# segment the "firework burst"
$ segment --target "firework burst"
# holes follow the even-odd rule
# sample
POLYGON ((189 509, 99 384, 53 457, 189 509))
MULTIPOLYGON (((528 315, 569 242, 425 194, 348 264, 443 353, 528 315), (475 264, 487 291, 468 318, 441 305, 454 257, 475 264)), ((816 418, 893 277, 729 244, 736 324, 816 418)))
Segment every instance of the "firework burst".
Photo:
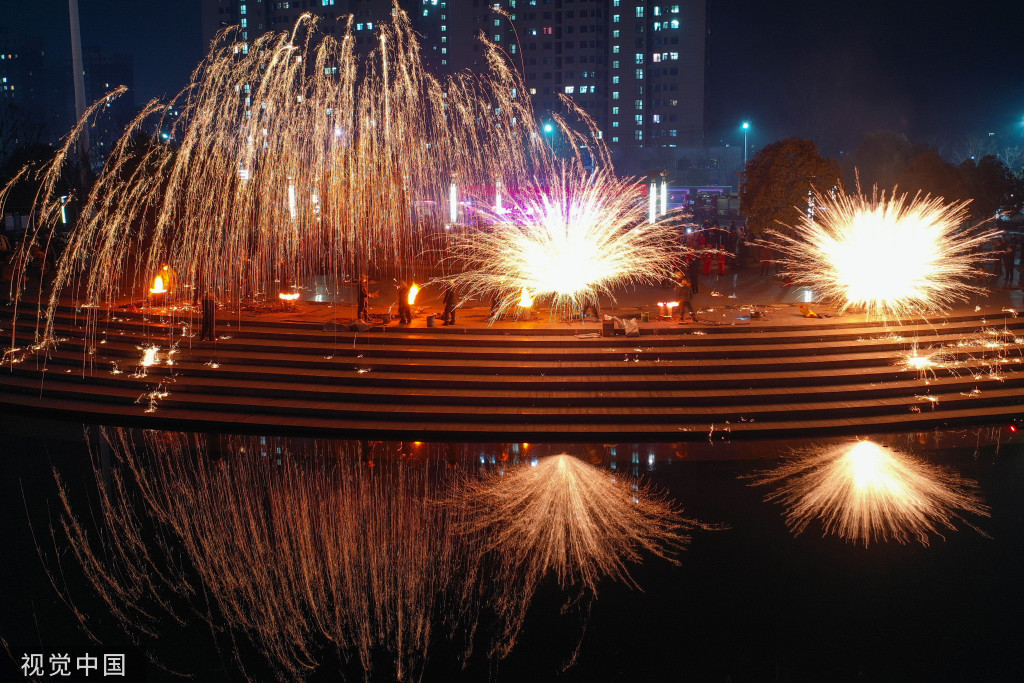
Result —
POLYGON ((461 272, 448 279, 467 296, 495 299, 494 316, 516 310, 525 291, 531 298, 548 299, 552 315, 579 313, 589 303, 596 303, 599 295, 612 296, 615 287, 655 283, 670 277, 679 249, 675 220, 648 223, 645 185, 617 178, 609 169, 592 173, 577 167, 562 170, 551 187, 542 187, 539 180, 521 200, 511 199, 510 206, 491 212, 483 212, 485 226, 481 231, 456 237, 451 247, 461 272))
MULTIPOLYGON (((118 140, 88 195, 69 200, 79 215, 42 304, 46 341, 52 341, 52 316, 63 296, 87 303, 87 325, 92 335, 104 309, 144 300, 192 315, 190 304, 204 291, 214 291, 220 303, 235 306, 276 302, 281 286, 319 279, 334 293, 365 271, 405 279, 445 251, 445 223, 458 222, 460 231, 475 219, 459 208, 454 219, 438 207, 448 206, 450 189, 490 186, 512 189, 553 184, 564 163, 578 179, 587 164, 609 169, 610 157, 591 121, 568 101, 573 127, 563 117, 551 117, 570 156, 558 161, 540 126, 520 74, 496 46, 483 43, 487 72, 439 78, 425 71, 416 38, 406 14, 396 10, 392 20, 376 27, 376 48, 366 56, 357 53, 350 16, 338 39, 319 32, 317 19, 303 14, 292 29, 243 42, 238 27, 224 31, 186 89, 168 102, 150 101, 118 140), (139 132, 166 131, 167 141, 140 142, 139 132), (176 278, 155 283, 164 263, 176 278)), ((83 131, 101 111, 106 99, 97 103, 69 135, 56 158, 40 175, 33 230, 26 236, 14 282, 21 282, 35 253, 46 250, 65 204, 57 183, 83 131)))
POLYGON ((803 217, 790 234, 774 231, 770 233, 773 246, 781 252, 785 269, 795 284, 812 288, 824 300, 836 303, 841 311, 861 307, 870 317, 899 318, 942 309, 985 290, 972 281, 983 276, 981 247, 998 233, 994 230, 963 228, 967 220, 967 202, 946 202, 943 198, 917 195, 911 200, 906 194, 889 198, 847 194, 842 191, 822 192, 815 189, 815 215, 803 217))
POLYGON ((635 586, 626 564, 641 561, 645 552, 674 561, 677 552, 687 545, 691 529, 709 527, 682 517, 677 508, 629 478, 622 478, 564 453, 539 459, 534 466, 523 465, 502 476, 494 475, 466 482, 464 493, 453 500, 464 510, 464 534, 480 539, 485 559, 494 565, 493 584, 502 588, 493 592, 492 606, 503 621, 504 632, 494 642, 492 653, 503 656, 513 647, 529 604, 542 579, 553 574, 563 589, 573 585, 594 596, 601 577, 609 577, 635 586))
POLYGON ((799 452, 782 466, 757 476, 757 485, 778 484, 778 489, 766 498, 785 505, 787 526, 799 536, 813 520, 821 520, 824 534, 835 534, 847 541, 868 546, 873 542, 894 540, 904 544, 913 539, 927 547, 931 535, 956 530, 955 521, 964 521, 963 513, 988 516, 988 510, 977 494, 977 484, 938 467, 870 441, 856 441, 799 452))

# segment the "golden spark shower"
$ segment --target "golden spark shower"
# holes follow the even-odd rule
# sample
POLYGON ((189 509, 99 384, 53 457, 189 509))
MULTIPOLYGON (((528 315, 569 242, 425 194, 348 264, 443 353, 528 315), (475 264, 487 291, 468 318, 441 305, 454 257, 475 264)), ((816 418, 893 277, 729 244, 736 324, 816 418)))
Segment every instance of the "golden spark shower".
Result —
POLYGON ((493 599, 490 605, 503 620, 504 631, 493 643, 491 652, 503 657, 513 647, 531 599, 543 578, 553 575, 563 589, 573 587, 582 595, 596 596, 599 581, 605 577, 636 586, 628 570, 628 563, 639 563, 646 552, 675 562, 675 555, 688 544, 690 530, 713 528, 682 516, 681 511, 634 480, 596 467, 566 453, 541 458, 533 464, 520 465, 500 476, 496 474, 466 481, 463 492, 454 499, 462 511, 463 533, 480 540, 486 561, 493 569, 493 599))
POLYGON ((549 188, 538 187, 520 199, 509 198, 509 206, 486 210, 488 230, 456 236, 453 243, 455 275, 448 279, 467 296, 494 299, 496 303, 492 315, 496 316, 517 310, 525 299, 546 298, 553 315, 579 313, 589 303, 597 303, 599 293, 614 298, 613 288, 656 283, 672 277, 673 257, 679 254, 677 221, 648 222, 645 184, 617 179, 610 169, 592 173, 576 168, 563 171, 549 180, 555 185, 549 188))
POLYGON ((786 509, 786 523, 795 534, 801 534, 814 520, 822 523, 823 535, 834 534, 847 541, 868 546, 873 542, 896 541, 904 544, 912 540, 928 546, 932 536, 955 530, 957 521, 972 526, 963 515, 988 516, 988 509, 977 494, 977 484, 939 467, 868 440, 831 445, 796 453, 784 464, 757 477, 756 484, 778 486, 766 499, 781 503, 786 509))
POLYGON ((840 310, 863 309, 870 317, 897 318, 947 310, 952 304, 984 291, 977 279, 984 276, 982 248, 998 231, 967 227, 967 202, 946 202, 942 197, 895 195, 889 197, 814 190, 814 216, 803 216, 790 235, 777 231, 771 233, 773 246, 781 252, 785 270, 796 285, 811 288, 821 299, 838 305, 840 310))
MULTIPOLYGON (((468 473, 474 459, 461 447, 394 444, 293 438, 194 434, 102 427, 93 460, 96 508, 84 511, 71 505, 69 488, 56 471, 62 511, 58 522, 71 554, 119 626, 135 640, 145 643, 199 615, 215 635, 226 630, 235 648, 232 665, 253 679, 236 641, 252 645, 280 679, 302 679, 330 658, 367 677, 417 680, 437 640, 455 641, 462 657, 470 658, 482 611, 487 609, 492 657, 503 658, 511 651, 539 582, 552 574, 563 588, 577 588, 593 598, 602 577, 634 584, 626 566, 656 555, 674 561, 692 529, 707 527, 682 518, 675 507, 643 486, 565 455, 542 458, 536 467, 524 465, 504 474, 468 473)), ((61 552, 49 560, 51 577, 70 570, 61 552)), ((75 596, 62 595, 88 630, 91 620, 75 606, 75 596)))
MULTIPOLYGON (((87 196, 71 198, 81 207, 51 287, 39 305, 47 321, 42 339, 52 341, 52 314, 64 297, 85 305, 93 334, 100 311, 140 301, 184 311, 209 290, 223 303, 268 302, 318 277, 336 291, 370 269, 384 277, 413 278, 417 267, 465 260, 475 272, 456 279, 468 293, 518 297, 525 286, 561 301, 587 298, 617 283, 646 281, 664 274, 670 250, 667 229, 642 225, 630 185, 613 176, 608 152, 591 120, 568 100, 564 100, 573 122, 551 116, 563 152, 558 157, 540 126, 521 76, 497 47, 483 42, 488 72, 437 78, 423 69, 419 46, 405 14, 396 8, 392 22, 378 26, 376 47, 367 57, 357 55, 350 17, 339 40, 319 32, 317 19, 304 14, 290 32, 267 34, 249 43, 238 42, 237 28, 224 31, 185 89, 169 102, 150 101, 118 140, 87 196), (501 188, 510 212, 477 212, 485 199, 474 188, 501 188), (154 129, 168 132, 167 145, 139 137, 154 129), (507 270, 509 257, 519 270, 505 280, 488 275, 507 270), (502 238, 509 231, 535 234, 531 240, 502 238), (156 282, 165 263, 177 277, 156 282), (525 253, 512 257, 498 249, 517 245, 525 253), (481 251, 466 247, 481 236, 481 251)), ((102 111, 102 100, 77 124, 52 164, 41 172, 35 228, 27 237, 18 262, 20 284, 33 250, 45 249, 66 202, 57 196, 56 182, 82 133, 102 111)))

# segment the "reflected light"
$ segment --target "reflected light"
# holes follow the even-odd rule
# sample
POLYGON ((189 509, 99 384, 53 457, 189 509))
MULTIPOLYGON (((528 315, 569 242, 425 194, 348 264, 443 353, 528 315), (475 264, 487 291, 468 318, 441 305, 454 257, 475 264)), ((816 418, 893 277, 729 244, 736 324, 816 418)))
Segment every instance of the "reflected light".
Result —
POLYGON ((873 442, 865 440, 821 447, 798 453, 778 468, 756 475, 756 485, 777 484, 778 488, 766 498, 785 505, 787 526, 798 536, 814 520, 821 520, 824 535, 836 535, 851 543, 862 543, 866 548, 873 542, 894 541, 904 544, 913 539, 927 547, 933 534, 942 537, 942 530, 954 531, 957 519, 977 529, 963 518, 964 513, 988 516, 988 509, 978 496, 976 483, 943 469, 873 442))

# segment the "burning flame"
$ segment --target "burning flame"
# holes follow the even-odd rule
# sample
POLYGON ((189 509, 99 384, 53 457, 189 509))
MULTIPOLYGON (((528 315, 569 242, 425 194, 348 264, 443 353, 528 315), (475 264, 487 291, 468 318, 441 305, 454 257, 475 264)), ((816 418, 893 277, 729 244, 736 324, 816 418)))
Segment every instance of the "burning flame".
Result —
POLYGON ((414 304, 417 295, 420 290, 419 286, 413 283, 409 289, 409 293, 407 298, 407 302, 410 306, 414 304))
POLYGON ((279 293, 279 299, 286 301, 294 301, 298 299, 300 295, 298 292, 283 292, 283 291, 279 293))
POLYGON ((161 294, 167 292, 164 281, 163 276, 157 275, 153 281, 153 286, 148 290, 152 294, 161 294))
POLYGON ((532 307, 534 300, 532 296, 526 288, 523 288, 521 296, 518 304, 520 307, 527 308, 532 307))

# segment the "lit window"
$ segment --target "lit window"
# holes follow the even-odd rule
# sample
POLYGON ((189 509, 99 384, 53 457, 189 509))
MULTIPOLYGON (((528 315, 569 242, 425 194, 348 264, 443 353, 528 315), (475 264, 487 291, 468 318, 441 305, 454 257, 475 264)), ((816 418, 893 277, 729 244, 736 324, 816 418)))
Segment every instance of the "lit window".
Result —
POLYGON ((240 5, 240 14, 244 15, 247 14, 247 7, 245 4, 241 4, 243 5, 240 5))
POLYGON ((680 11, 679 5, 672 5, 670 11, 673 14, 678 14, 680 11))
POLYGON ((661 62, 661 54, 659 53, 654 53, 652 56, 652 62, 657 63, 661 62))
POLYGON ((553 27, 544 27, 543 30, 543 34, 546 35, 553 35, 553 27))
POLYGON ((634 131, 635 139, 638 141, 642 141, 643 137, 643 131, 641 130, 636 130, 634 131))
POLYGON ((636 7, 636 17, 639 18, 643 18, 644 16, 644 7, 640 6, 636 7))
POLYGON ((636 53, 635 56, 635 63, 638 65, 643 65, 644 63, 644 55, 641 53, 636 53))
POLYGON ((636 99, 634 103, 635 109, 638 110, 642 110, 643 108, 643 100, 641 99, 636 99))
POLYGON ((616 29, 612 31, 612 37, 617 40, 620 36, 620 30, 616 29))
POLYGON ((619 91, 613 91, 612 94, 612 99, 614 100, 618 100, 619 98, 619 91))
POLYGON ((655 114, 653 115, 652 116, 652 123, 660 123, 661 121, 661 115, 659 114, 655 114))
POLYGON ((644 76, 644 70, 642 69, 636 69, 635 72, 635 78, 638 80, 643 80, 644 76))
POLYGON ((565 86, 564 91, 567 94, 573 94, 575 90, 575 86, 565 86))
POLYGON ((498 34, 494 34, 494 42, 500 42, 501 38, 502 37, 498 34))
POLYGON ((614 115, 618 115, 619 113, 620 108, 617 106, 616 106, 612 108, 612 114, 614 115))
POLYGON ((620 46, 618 45, 614 45, 612 49, 613 54, 619 54, 620 52, 620 46))
POLYGON ((619 122, 616 120, 612 122, 612 127, 615 128, 619 127, 619 122))
POLYGON ((620 77, 617 75, 612 77, 612 83, 615 84, 619 84, 620 80, 620 77))
POLYGON ((589 86, 580 86, 579 90, 580 94, 587 94, 588 92, 589 86))
POLYGON ((335 4, 335 0, 322 0, 322 6, 332 6, 335 4))
POLYGON ((669 54, 669 58, 672 60, 678 60, 679 58, 679 53, 677 52, 673 52, 669 54))
POLYGON ((620 15, 616 14, 615 13, 612 17, 612 22, 615 23, 619 23, 620 21, 620 15))
POLYGON ((531 87, 530 89, 530 93, 531 95, 535 95, 537 94, 537 90, 535 87, 531 87))
POLYGON ((500 21, 499 19, 495 19, 494 22, 494 26, 496 27, 500 26, 500 21))
POLYGON ((620 61, 618 60, 613 60, 612 64, 612 68, 615 69, 619 69, 620 67, 620 61))
POLYGON ((243 29, 247 27, 247 18, 243 17, 241 19, 240 25, 243 29))
POLYGON ((679 27, 679 20, 674 19, 670 22, 672 30, 673 29, 678 29, 679 27))

